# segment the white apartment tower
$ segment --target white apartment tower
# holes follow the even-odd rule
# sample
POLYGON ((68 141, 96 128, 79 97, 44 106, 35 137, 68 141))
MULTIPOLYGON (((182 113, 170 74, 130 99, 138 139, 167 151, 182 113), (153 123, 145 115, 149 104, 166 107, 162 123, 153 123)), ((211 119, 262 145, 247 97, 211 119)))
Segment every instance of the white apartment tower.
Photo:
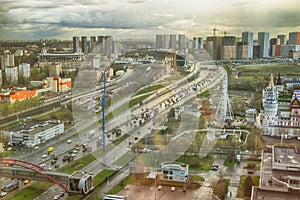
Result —
POLYGON ((19 77, 28 78, 30 78, 30 64, 28 63, 23 63, 19 65, 19 77))

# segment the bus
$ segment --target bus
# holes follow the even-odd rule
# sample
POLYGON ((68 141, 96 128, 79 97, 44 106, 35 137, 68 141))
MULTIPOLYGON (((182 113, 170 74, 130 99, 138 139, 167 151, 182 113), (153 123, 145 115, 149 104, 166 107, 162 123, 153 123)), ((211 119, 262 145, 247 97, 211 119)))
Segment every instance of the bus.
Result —
POLYGON ((19 183, 17 182, 11 182, 13 183, 9 183, 3 186, 2 187, 2 191, 4 192, 8 192, 13 191, 17 189, 18 189, 19 185, 19 183))
POLYGON ((116 195, 107 195, 102 199, 105 200, 124 200, 124 196, 116 195))

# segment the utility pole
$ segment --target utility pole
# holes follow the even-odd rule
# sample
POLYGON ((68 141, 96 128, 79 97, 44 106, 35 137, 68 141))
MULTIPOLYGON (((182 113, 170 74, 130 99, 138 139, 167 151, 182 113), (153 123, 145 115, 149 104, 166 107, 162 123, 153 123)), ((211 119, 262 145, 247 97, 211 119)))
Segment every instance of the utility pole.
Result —
POLYGON ((103 75, 104 82, 103 86, 103 90, 102 105, 102 129, 103 133, 102 137, 103 145, 103 151, 106 151, 106 133, 105 118, 105 114, 106 98, 106 70, 105 68, 103 75))

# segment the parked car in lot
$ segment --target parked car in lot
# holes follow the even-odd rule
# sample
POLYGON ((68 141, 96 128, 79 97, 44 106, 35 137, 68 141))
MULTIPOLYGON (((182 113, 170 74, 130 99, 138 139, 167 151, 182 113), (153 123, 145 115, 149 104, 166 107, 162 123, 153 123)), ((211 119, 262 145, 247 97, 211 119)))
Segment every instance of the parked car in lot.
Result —
POLYGON ((60 197, 60 195, 55 195, 53 199, 54 200, 58 200, 60 197))
POLYGON ((217 164, 213 164, 211 167, 211 170, 218 170, 219 166, 217 164))

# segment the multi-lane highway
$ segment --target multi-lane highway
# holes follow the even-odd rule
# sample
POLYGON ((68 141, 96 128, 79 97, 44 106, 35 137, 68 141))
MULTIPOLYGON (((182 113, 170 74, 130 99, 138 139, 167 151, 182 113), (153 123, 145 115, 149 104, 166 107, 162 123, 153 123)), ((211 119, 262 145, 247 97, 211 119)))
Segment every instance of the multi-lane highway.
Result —
MULTIPOLYGON (((176 102, 173 103, 177 105, 195 97, 196 93, 200 91, 202 92, 213 87, 222 80, 222 76, 225 71, 218 67, 217 70, 203 70, 208 68, 202 64, 204 63, 197 63, 195 69, 200 71, 200 76, 192 82, 184 81, 178 82, 160 91, 165 94, 163 95, 154 94, 158 97, 147 101, 140 107, 132 111, 129 107, 122 112, 114 116, 107 126, 107 131, 117 126, 122 129, 123 133, 130 134, 132 138, 137 137, 141 138, 148 134, 154 122, 148 121, 143 121, 144 125, 139 127, 130 126, 131 118, 131 114, 136 115, 140 115, 142 110, 158 108, 158 113, 161 113, 167 110, 172 105, 166 106, 165 102, 173 96, 177 94, 176 102), (194 84, 201 84, 201 88, 197 86, 197 90, 193 89, 194 84)), ((81 144, 88 143, 94 152, 97 148, 101 148, 97 144, 97 139, 101 137, 101 133, 98 129, 98 121, 100 117, 93 112, 89 111, 83 112, 78 112, 74 111, 74 118, 76 122, 76 126, 68 130, 67 133, 48 144, 54 146, 53 154, 58 154, 62 152, 68 151, 73 148, 75 143, 81 144), (68 144, 64 141, 60 140, 76 133, 76 132, 80 132, 80 134, 72 137, 72 143, 68 144), (88 134, 91 129, 96 130, 96 132, 92 138, 88 134)), ((137 89, 154 81, 158 74, 166 73, 165 69, 157 65, 146 66, 148 65, 141 65, 139 70, 135 70, 121 80, 118 85, 122 86, 122 90, 117 87, 119 91, 117 92, 112 91, 112 97, 111 95, 112 104, 110 109, 116 109, 128 101, 137 89)), ((106 166, 111 166, 113 162, 125 154, 128 150, 128 141, 126 140, 116 146, 95 161, 83 170, 91 172, 95 175, 99 172, 106 166)), ((46 152, 46 147, 35 150, 31 150, 23 155, 18 156, 19 159, 24 159, 36 163, 42 162, 42 155, 46 152), (35 157, 31 155, 36 155, 35 157)), ((83 156, 79 152, 76 157, 83 156)), ((43 199, 43 194, 42 196, 37 199, 43 199)))

